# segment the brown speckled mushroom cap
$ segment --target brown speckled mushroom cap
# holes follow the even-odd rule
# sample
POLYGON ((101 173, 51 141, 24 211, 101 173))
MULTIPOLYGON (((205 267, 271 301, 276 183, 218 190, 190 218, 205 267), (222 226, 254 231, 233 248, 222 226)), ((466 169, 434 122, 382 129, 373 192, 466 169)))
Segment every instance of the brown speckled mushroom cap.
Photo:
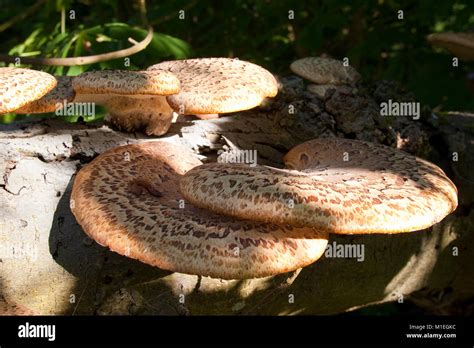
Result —
POLYGON ((14 112, 18 114, 39 113, 44 113, 53 112, 57 110, 58 104, 62 104, 65 102, 72 102, 75 96, 75 93, 72 87, 72 77, 68 76, 56 76, 57 83, 56 87, 41 98, 22 107, 14 111, 14 112))
POLYGON ((15 110, 42 97, 56 86, 56 79, 51 75, 47 73, 30 69, 14 68, 0 68, 0 114, 14 111, 15 110))
POLYGON ((114 148, 99 156, 78 172, 74 183, 71 198, 71 208, 77 220, 87 234, 97 242, 121 254, 170 271, 229 279, 261 277, 294 270, 314 262, 323 254, 327 243, 327 233, 307 229, 234 219, 197 208, 188 202, 183 203, 178 188, 179 178, 188 170, 202 163, 186 148, 161 141, 154 141, 114 148))
POLYGON ((433 164, 395 149, 366 142, 335 138, 312 140, 297 146, 288 152, 284 159, 288 171, 262 166, 253 167, 219 163, 205 164, 189 171, 180 181, 181 192, 192 204, 224 214, 242 218, 311 227, 337 233, 349 234, 409 232, 426 228, 440 221, 457 207, 457 189, 441 169, 433 164))
POLYGON ((470 61, 474 60, 474 32, 447 32, 445 33, 436 33, 428 35, 428 41, 432 44, 446 49, 454 55, 462 60, 470 61))
POLYGON ((143 71, 111 70, 104 70, 100 71, 92 71, 83 73, 74 78, 73 83, 74 90, 79 94, 112 94, 135 95, 168 95, 178 93, 180 88, 180 84, 178 78, 171 73, 163 70, 143 71))
POLYGON ((278 91, 277 81, 272 74, 265 69, 252 63, 230 58, 204 58, 200 59, 192 59, 163 62, 149 67, 148 70, 161 69, 169 71, 176 75, 181 82, 181 89, 178 94, 167 97, 169 104, 176 112, 187 115, 200 114, 216 114, 233 112, 250 109, 259 105, 267 97, 274 97, 278 91))
POLYGON ((361 78, 360 74, 351 66, 344 66, 342 61, 329 58, 313 57, 307 57, 295 61, 290 65, 290 69, 296 74, 304 78, 317 84, 324 84, 322 85, 330 84, 334 85, 349 84, 356 84, 361 78))
POLYGON ((0 296, 0 316, 31 316, 36 314, 31 310, 24 306, 14 301, 8 300, 1 295, 0 296))

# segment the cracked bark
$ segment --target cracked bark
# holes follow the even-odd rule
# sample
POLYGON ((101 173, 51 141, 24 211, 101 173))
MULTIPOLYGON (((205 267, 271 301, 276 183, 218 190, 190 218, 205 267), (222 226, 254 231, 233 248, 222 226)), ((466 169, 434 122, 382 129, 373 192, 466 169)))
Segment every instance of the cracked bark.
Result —
MULTIPOLYGON (((363 244, 365 248, 365 261, 325 257, 300 271, 261 279, 230 281, 167 272, 115 254, 92 242, 79 227, 69 209, 70 192, 75 173, 81 166, 109 148, 130 143, 154 140, 140 135, 115 132, 104 126, 69 124, 54 120, 35 120, 0 126, 0 196, 0 238, 1 242, 0 303, 20 304, 39 314, 325 314, 340 313, 373 304, 399 300, 411 300, 434 313, 472 313, 473 308, 467 306, 474 296, 474 247, 472 198, 472 173, 465 169, 466 163, 472 163, 472 128, 465 126, 466 119, 472 125, 472 116, 464 115, 459 122, 451 120, 426 133, 432 150, 429 158, 441 165, 454 179, 459 189, 462 203, 457 212, 429 230, 397 235, 331 236, 329 243, 346 244, 363 244), (464 162, 447 161, 441 149, 450 151, 459 150, 464 162), (462 143, 453 135, 464 134, 462 143)), ((237 147, 258 150, 259 163, 280 166, 283 154, 294 145, 315 137, 327 135, 342 135, 340 125, 329 117, 321 106, 318 118, 308 111, 308 102, 304 103, 294 115, 289 115, 281 101, 261 109, 218 119, 186 121, 174 124, 163 139, 190 147, 207 159, 214 160, 218 149, 237 147)), ((376 142, 396 143, 384 126, 374 122, 376 129, 361 131, 362 136, 376 142)), ((405 124, 392 128, 393 135, 403 128, 405 124)), ((415 146, 413 152, 423 152, 424 146, 415 146)))

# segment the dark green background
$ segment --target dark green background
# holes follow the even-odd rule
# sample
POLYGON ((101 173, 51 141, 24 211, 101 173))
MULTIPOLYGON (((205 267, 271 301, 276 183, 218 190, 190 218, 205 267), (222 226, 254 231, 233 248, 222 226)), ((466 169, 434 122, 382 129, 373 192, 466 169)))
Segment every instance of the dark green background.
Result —
MULTIPOLYGON (((452 68, 452 56, 444 50, 431 47, 425 37, 432 32, 473 30, 474 26, 474 0, 453 1, 337 0, 328 1, 308 0, 237 0, 233 1, 191 0, 146 1, 147 18, 156 31, 153 42, 147 49, 131 57, 132 69, 140 69, 163 60, 191 57, 232 56, 257 63, 276 73, 289 74, 289 64, 298 57, 326 54, 339 59, 349 56, 350 62, 362 75, 366 82, 381 79, 391 79, 399 81, 423 103, 444 110, 474 110, 474 102, 467 77, 468 71, 474 71, 474 63, 461 62, 458 68, 452 68), (400 9, 405 13, 403 21, 396 18, 400 9), (180 20, 178 16, 180 10, 185 10, 185 20, 180 20), (288 18, 290 9, 294 14, 294 20, 288 18)), ((146 34, 140 15, 138 1, 49 0, 30 16, 0 33, 1 52, 15 55, 65 57, 96 54, 129 47, 128 36, 141 40, 146 34), (60 33, 60 20, 63 7, 68 17, 70 9, 75 11, 75 20, 67 19, 65 33, 60 33)), ((36 1, 0 0, 0 24, 32 6, 36 1)), ((67 68, 43 67, 47 71, 58 74, 76 75, 84 70, 114 68, 124 68, 122 59, 89 66, 67 68)), ((10 115, 3 121, 10 121, 14 118, 10 115)))

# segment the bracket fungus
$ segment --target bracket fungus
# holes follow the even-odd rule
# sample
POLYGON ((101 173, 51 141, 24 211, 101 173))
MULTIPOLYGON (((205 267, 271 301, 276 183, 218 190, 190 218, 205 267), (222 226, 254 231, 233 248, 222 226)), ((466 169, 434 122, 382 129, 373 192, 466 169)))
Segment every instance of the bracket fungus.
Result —
POLYGON ((72 102, 75 96, 75 92, 72 87, 72 77, 68 76, 56 76, 57 84, 52 90, 45 95, 39 99, 32 102, 14 111, 14 112, 18 114, 25 114, 44 113, 55 112, 58 108, 62 108, 65 102, 72 102))
POLYGON ((107 108, 109 122, 121 129, 128 131, 132 131, 144 129, 148 135, 161 135, 167 132, 171 124, 173 111, 168 105, 164 96, 177 93, 180 89, 179 79, 171 73, 162 70, 144 71, 105 71, 97 71, 85 72, 74 78, 73 87, 77 94, 74 102, 93 102, 103 105, 107 108))
POLYGON ((55 87, 57 83, 56 79, 51 75, 45 72, 28 69, 5 67, 7 68, 0 68, 0 114, 14 111, 25 105, 41 98, 55 87))
POLYGON ((233 58, 198 58, 163 62, 149 67, 148 70, 163 69, 176 75, 181 83, 181 89, 179 93, 167 97, 168 104, 178 113, 184 115, 209 115, 235 112, 250 109, 261 104, 266 97, 274 97, 278 91, 278 83, 272 74, 264 68, 252 63, 233 58))
POLYGON ((294 270, 316 261, 324 252, 327 242, 327 233, 312 229, 235 219, 198 208, 183 200, 178 188, 180 177, 189 170, 202 164, 195 154, 183 147, 162 141, 154 141, 118 147, 103 153, 79 171, 73 186, 71 198, 71 209, 78 222, 92 239, 118 253, 170 271, 229 279, 241 279, 267 276, 294 270))
POLYGON ((307 57, 294 61, 290 66, 292 72, 314 83, 322 85, 344 85, 342 84, 354 85, 360 80, 361 76, 353 67, 344 65, 343 62, 335 59, 318 57, 307 57))
POLYGON ((390 147, 359 141, 336 138, 311 140, 299 145, 288 152, 284 159, 287 169, 279 169, 263 166, 250 167, 243 165, 216 163, 205 164, 192 169, 180 179, 180 190, 184 197, 194 205, 238 218, 304 227, 309 227, 334 233, 348 234, 389 233, 409 232, 426 228, 440 221, 457 207, 457 189, 441 169, 429 162, 390 147))
POLYGON ((428 42, 429 42, 433 45, 444 48, 460 59, 467 61, 474 61, 474 32, 447 32, 445 33, 436 33, 430 34, 427 38, 428 42))

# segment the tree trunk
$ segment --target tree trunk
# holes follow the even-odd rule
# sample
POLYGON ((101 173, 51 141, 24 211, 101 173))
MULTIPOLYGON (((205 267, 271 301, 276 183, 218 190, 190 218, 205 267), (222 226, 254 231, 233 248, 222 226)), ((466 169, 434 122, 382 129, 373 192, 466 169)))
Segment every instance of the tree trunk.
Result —
POLYGON ((473 313, 473 307, 465 307, 474 296, 473 176, 470 164, 474 157, 472 134, 472 116, 465 114, 450 115, 449 123, 431 119, 419 123, 404 121, 387 125, 378 115, 376 100, 346 90, 332 91, 322 99, 301 91, 288 89, 276 100, 259 109, 217 119, 176 122, 164 139, 186 145, 210 160, 216 159, 216 150, 235 147, 257 150, 260 163, 281 166, 281 159, 288 149, 303 141, 322 136, 339 136, 354 137, 399 147, 435 161, 455 180, 460 192, 460 206, 456 212, 430 229, 413 233, 390 235, 330 236, 330 245, 356 244, 364 247, 364 259, 326 257, 299 271, 267 278, 231 281, 167 272, 111 252, 90 240, 80 228, 69 208, 70 193, 75 174, 80 167, 107 149, 123 144, 154 140, 145 136, 115 132, 105 126, 72 124, 50 119, 34 119, 0 127, 0 307, 6 313, 14 313, 16 308, 42 314, 335 314, 377 303, 411 300, 433 313, 473 313), (458 162, 451 160, 453 151, 459 154, 458 162), (340 109, 351 104, 355 109, 340 109))

